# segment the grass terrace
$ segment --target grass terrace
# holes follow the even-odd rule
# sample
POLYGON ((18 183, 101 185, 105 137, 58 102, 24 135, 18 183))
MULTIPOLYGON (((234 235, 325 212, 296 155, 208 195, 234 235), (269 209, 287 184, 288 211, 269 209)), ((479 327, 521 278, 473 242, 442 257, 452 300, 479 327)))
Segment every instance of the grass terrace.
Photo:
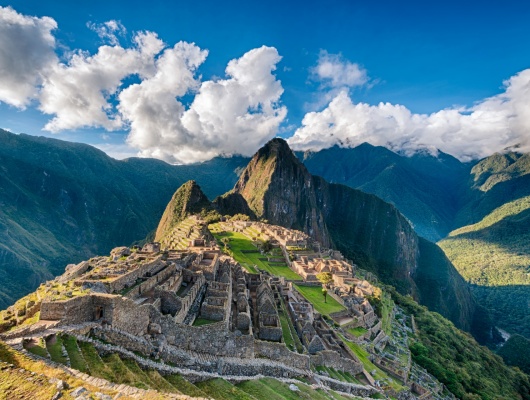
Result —
POLYGON ((317 311, 323 315, 328 315, 337 312, 345 310, 345 308, 333 298, 328 294, 328 295, 325 303, 324 298, 322 291, 322 287, 318 286, 307 286, 295 285, 296 289, 314 306, 316 311, 317 311))
POLYGON ((366 328, 362 327, 357 327, 353 328, 350 328, 346 331, 356 337, 359 337, 363 335, 369 331, 366 328))
POLYGON ((370 373, 374 370, 377 372, 372 376, 377 380, 386 380, 392 388, 398 392, 405 389, 397 380, 388 376, 388 374, 372 363, 369 359, 369 352, 359 345, 355 343, 350 342, 343 336, 339 334, 342 340, 355 354, 359 359, 363 365, 365 370, 370 373))
POLYGON ((201 326, 210 324, 218 322, 219 321, 208 320, 210 319, 201 318, 199 317, 198 319, 197 317, 193 323, 193 326, 201 326))
POLYGON ((300 276, 290 269, 287 264, 276 263, 267 261, 265 256, 261 254, 256 246, 252 243, 251 239, 241 233, 228 231, 228 232, 222 231, 219 224, 213 224, 208 227, 218 242, 220 247, 224 249, 223 239, 228 237, 229 241, 228 245, 229 247, 228 253, 250 273, 257 273, 255 266, 260 269, 268 272, 276 276, 281 276, 291 280, 303 280, 300 276))

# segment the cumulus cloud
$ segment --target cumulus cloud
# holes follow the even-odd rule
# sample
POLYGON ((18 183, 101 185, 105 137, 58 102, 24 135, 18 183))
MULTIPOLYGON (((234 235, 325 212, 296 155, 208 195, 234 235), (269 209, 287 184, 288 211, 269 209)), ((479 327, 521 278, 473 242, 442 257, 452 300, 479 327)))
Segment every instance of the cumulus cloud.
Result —
POLYGON ((52 18, 27 16, 18 13, 10 7, 0 7, 0 101, 19 108, 25 108, 37 95, 37 86, 41 83, 43 78, 57 61, 55 50, 56 43, 52 31, 57 28, 57 24, 52 18))
POLYGON ((134 74, 144 77, 152 75, 155 71, 155 56, 163 49, 164 45, 154 32, 137 33, 134 39, 133 47, 126 49, 118 45, 110 46, 106 45, 99 47, 98 52, 94 55, 79 51, 72 55, 68 63, 56 63, 45 77, 39 97, 40 103, 39 109, 44 113, 56 116, 45 125, 44 129, 52 132, 83 127, 102 127, 108 130, 120 129, 122 125, 121 117, 116 114, 114 106, 109 102, 109 98, 117 93, 118 89, 125 78, 134 74))
POLYGON ((303 118, 302 125, 289 140, 293 148, 300 150, 318 150, 338 144, 347 147, 353 147, 365 142, 410 154, 422 149, 429 149, 434 153, 439 149, 455 156, 464 161, 481 158, 503 150, 508 147, 519 146, 522 151, 530 151, 530 68, 512 77, 504 83, 505 89, 503 93, 486 99, 469 108, 449 108, 428 115, 413 113, 404 106, 385 103, 374 105, 363 103, 354 104, 346 91, 341 91, 323 111, 307 113, 303 118))
POLYGON ((106 43, 113 45, 118 45, 119 41, 118 36, 125 36, 126 32, 127 32, 121 21, 111 20, 105 22, 101 24, 90 22, 87 23, 87 27, 97 33, 98 36, 106 43))
POLYGON ((324 87, 333 88, 351 88, 357 86, 364 86, 368 81, 367 71, 358 64, 345 59, 341 54, 330 54, 325 50, 321 50, 317 63, 310 71, 313 79, 321 82, 324 87))
POLYGON ((269 139, 275 136, 288 111, 278 103, 283 90, 281 83, 273 73, 281 58, 275 48, 265 46, 251 50, 238 59, 231 60, 226 69, 227 79, 205 81, 199 84, 193 77, 195 70, 205 59, 207 53, 192 45, 181 43, 176 46, 172 52, 164 55, 159 62, 157 74, 151 78, 124 90, 120 95, 120 112, 130 123, 131 131, 127 141, 130 145, 141 150, 141 155, 163 159, 170 162, 181 162, 202 161, 219 154, 239 154, 250 155, 269 139), (177 98, 194 89, 198 90, 190 106, 187 110, 177 98))

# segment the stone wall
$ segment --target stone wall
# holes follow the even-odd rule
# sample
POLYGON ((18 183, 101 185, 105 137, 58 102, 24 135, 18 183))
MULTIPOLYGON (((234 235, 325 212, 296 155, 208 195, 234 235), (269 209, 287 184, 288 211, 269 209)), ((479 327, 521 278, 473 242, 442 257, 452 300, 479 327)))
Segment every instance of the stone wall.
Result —
POLYGON ((138 278, 144 277, 144 276, 160 267, 162 262, 162 255, 160 255, 153 260, 153 261, 146 263, 131 271, 119 277, 113 281, 107 283, 108 286, 111 292, 118 292, 122 290, 127 287, 134 285, 138 278))
POLYGON ((94 309, 92 305, 92 296, 83 296, 77 297, 68 300, 49 302, 44 300, 41 305, 41 309, 40 320, 62 320, 68 323, 75 324, 93 320, 95 316, 94 313, 94 309))
POLYGON ((182 323, 186 317, 192 305, 195 300, 197 295, 206 281, 204 275, 201 274, 196 276, 196 280, 185 296, 181 299, 182 307, 175 316, 174 321, 178 323, 182 323))
POLYGON ((174 264, 166 267, 139 285, 135 287, 124 296, 131 299, 139 298, 144 293, 152 289, 160 283, 175 273, 177 268, 174 264))
POLYGON ((341 357, 339 353, 334 351, 326 350, 322 351, 315 355, 311 355, 311 364, 314 366, 323 366, 340 370, 347 372, 353 375, 357 375, 363 371, 363 365, 359 362, 349 359, 341 357))
POLYGON ((162 332, 166 337, 168 343, 182 349, 200 352, 218 356, 226 356, 244 358, 251 358, 254 354, 254 339, 249 335, 242 335, 227 331, 225 322, 209 324, 198 327, 189 326, 175 323, 173 319, 167 316, 162 316, 157 323, 162 327, 162 332))
POLYGON ((309 356, 292 352, 282 343, 278 343, 256 340, 254 342, 254 347, 255 357, 265 357, 269 359, 283 363, 288 366, 300 369, 309 370, 311 366, 309 356))
POLYGON ((93 321, 99 318, 111 325, 117 328, 131 333, 137 335, 141 335, 147 332, 147 328, 150 316, 149 311, 149 306, 145 305, 141 306, 136 305, 132 300, 113 295, 101 294, 93 294, 85 296, 73 298, 68 300, 42 303, 40 318, 42 320, 60 320, 62 324, 76 324, 93 321))
POLYGON ((164 314, 169 314, 174 317, 182 308, 182 303, 181 299, 175 292, 164 290, 158 287, 155 287, 154 292, 154 297, 161 299, 161 304, 160 311, 164 314))

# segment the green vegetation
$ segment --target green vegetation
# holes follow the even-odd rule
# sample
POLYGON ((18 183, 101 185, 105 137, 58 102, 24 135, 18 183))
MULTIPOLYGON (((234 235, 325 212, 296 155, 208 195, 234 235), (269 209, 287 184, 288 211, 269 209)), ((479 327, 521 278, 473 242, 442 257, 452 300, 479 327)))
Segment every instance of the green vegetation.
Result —
POLYGON ((465 279, 475 284, 489 286, 530 284, 530 195, 505 204, 491 212, 479 222, 456 230, 450 233, 448 237, 439 243, 440 246, 465 279))
POLYGON ((48 353, 44 339, 40 338, 38 338, 33 340, 26 346, 25 346, 28 351, 34 354, 44 358, 48 358, 48 353))
POLYGON ((179 390, 182 394, 187 395, 191 397, 201 397, 205 398, 208 396, 204 392, 194 385, 179 375, 169 375, 164 377, 166 380, 179 390))
POLYGON ((499 356, 493 354, 485 347, 480 346, 470 335, 459 330, 450 322, 436 313, 431 312, 425 307, 419 305, 408 296, 402 296, 391 288, 387 288, 396 303, 406 311, 414 316, 419 331, 416 340, 412 342, 410 347, 413 359, 425 368, 439 380, 447 386, 449 390, 459 398, 466 400, 482 398, 488 400, 512 399, 517 398, 530 399, 530 384, 529 377, 518 370, 507 367, 499 356))
POLYGON ((86 362, 91 375, 97 377, 105 379, 112 381, 116 379, 114 373, 107 366, 103 361, 94 347, 90 343, 84 342, 77 342, 80 349, 84 359, 86 362))
POLYGON ((505 344, 499 349, 498 353, 508 365, 519 367, 524 373, 530 374, 530 340, 520 335, 515 334, 511 336, 505 344))
POLYGON ((58 335, 54 335, 50 339, 46 341, 46 345, 48 352, 50 355, 52 360, 62 364, 66 364, 67 360, 63 353, 63 346, 61 337, 58 335))
POLYGON ((339 335, 343 341, 356 355, 363 365, 365 370, 369 373, 375 370, 375 375, 373 375, 376 380, 383 380, 387 381, 389 385, 396 391, 400 391, 404 389, 404 387, 394 379, 389 377, 387 373, 378 367, 369 360, 369 353, 363 348, 359 345, 355 343, 349 341, 341 335, 339 335))
POLYGON ((208 319, 202 318, 199 317, 198 319, 197 317, 193 323, 193 326, 201 326, 217 322, 218 321, 213 321, 208 319))
POLYGON ((71 367, 78 370, 82 372, 88 373, 89 371, 88 366, 78 346, 77 341, 75 337, 67 335, 62 335, 62 340, 67 351, 70 361, 71 367))
POLYGON ((216 379, 208 380, 196 384, 197 387, 209 396, 217 400, 255 400, 255 397, 254 397, 223 379, 218 378, 216 379))
POLYGON ((346 398, 333 391, 323 392, 325 391, 311 389, 311 387, 303 383, 297 383, 296 385, 300 391, 294 391, 290 390, 289 385, 270 378, 266 378, 262 379, 245 381, 235 386, 254 398, 260 400, 297 400, 302 399, 329 400, 330 398, 338 400, 345 400, 346 398))
POLYGON ((238 232, 228 232, 220 231, 219 225, 210 225, 209 228, 216 239, 217 239, 223 249, 224 244, 223 239, 229 239, 227 245, 229 254, 237 261, 248 271, 252 273, 257 273, 256 266, 260 269, 267 271, 273 275, 280 276, 293 280, 301 280, 302 278, 288 267, 287 264, 274 263, 262 260, 266 257, 260 253, 257 248, 248 237, 238 232))
POLYGON ((359 337, 363 335, 369 331, 366 328, 362 327, 354 327, 356 328, 351 328, 347 329, 347 333, 348 332, 354 336, 357 337, 359 337))
POLYGON ((296 289, 314 306, 316 311, 317 311, 323 315, 329 315, 329 314, 345 310, 345 308, 340 304, 332 297, 328 297, 327 302, 324 301, 324 297, 320 286, 309 286, 295 285, 296 289))

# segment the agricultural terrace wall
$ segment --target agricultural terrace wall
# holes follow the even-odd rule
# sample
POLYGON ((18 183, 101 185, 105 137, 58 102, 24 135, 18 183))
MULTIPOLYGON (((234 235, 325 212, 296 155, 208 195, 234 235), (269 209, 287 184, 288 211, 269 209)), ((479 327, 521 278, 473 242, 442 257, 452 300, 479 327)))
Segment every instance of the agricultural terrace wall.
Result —
POLYGON ((265 357, 277 361, 294 368, 309 370, 311 365, 309 356, 292 352, 283 343, 279 343, 256 340, 255 339, 254 344, 255 357, 265 357))
POLYGON ((363 370, 363 366, 360 362, 349 359, 344 358, 340 356, 340 354, 335 351, 325 350, 320 352, 315 355, 311 355, 311 364, 315 366, 323 366, 340 370, 351 373, 353 375, 360 374, 363 370))
POLYGON ((254 339, 251 335, 242 335, 227 331, 225 322, 221 322, 209 324, 198 327, 194 327, 181 324, 176 324, 172 318, 167 316, 163 316, 157 322, 161 326, 162 332, 166 337, 168 343, 177 347, 187 350, 195 351, 220 356, 226 356, 242 358, 251 358, 254 354, 254 349, 253 345, 254 339))

